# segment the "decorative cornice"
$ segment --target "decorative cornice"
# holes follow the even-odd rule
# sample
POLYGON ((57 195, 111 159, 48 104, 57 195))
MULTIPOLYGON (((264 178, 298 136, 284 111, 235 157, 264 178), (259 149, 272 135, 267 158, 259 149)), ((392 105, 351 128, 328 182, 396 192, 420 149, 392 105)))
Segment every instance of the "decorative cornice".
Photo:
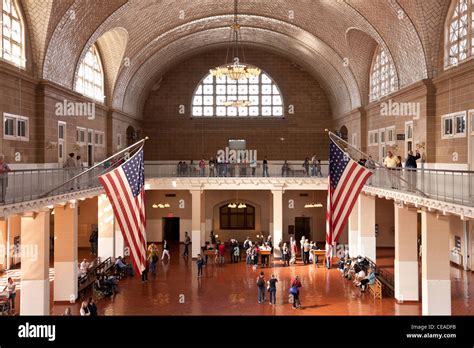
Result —
POLYGON ((29 201, 5 205, 0 207, 0 217, 8 217, 13 215, 22 214, 26 212, 32 212, 39 211, 47 206, 52 206, 72 200, 75 200, 83 198, 90 198, 98 195, 104 192, 103 187, 98 187, 85 190, 68 192, 64 194, 55 196, 47 197, 29 201))
POLYGON ((438 211, 444 215, 449 214, 460 216, 461 219, 474 219, 474 207, 471 207, 454 203, 441 201, 419 196, 406 192, 379 188, 371 186, 364 186, 363 191, 362 192, 382 198, 390 199, 395 201, 395 203, 407 205, 412 205, 418 208, 425 208, 429 211, 438 211))

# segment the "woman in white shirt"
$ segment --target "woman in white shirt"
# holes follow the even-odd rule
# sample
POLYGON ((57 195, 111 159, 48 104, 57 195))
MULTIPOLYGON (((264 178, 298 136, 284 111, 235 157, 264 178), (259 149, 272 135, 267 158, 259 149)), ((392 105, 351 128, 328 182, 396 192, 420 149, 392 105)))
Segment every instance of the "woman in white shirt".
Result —
POLYGON ((83 316, 90 316, 90 312, 88 308, 88 303, 87 301, 83 301, 81 305, 80 311, 80 315, 83 316))
POLYGON ((10 304, 10 314, 13 315, 15 310, 16 287, 16 285, 12 278, 10 276, 7 281, 7 285, 4 287, 3 291, 7 290, 8 294, 8 300, 10 304))

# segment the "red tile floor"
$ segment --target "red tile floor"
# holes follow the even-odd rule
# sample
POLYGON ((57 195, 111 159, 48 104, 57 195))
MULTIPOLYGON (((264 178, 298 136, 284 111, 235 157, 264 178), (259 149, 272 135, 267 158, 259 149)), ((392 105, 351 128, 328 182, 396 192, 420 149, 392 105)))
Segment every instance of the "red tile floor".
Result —
MULTIPOLYGON (((269 268, 254 270, 243 262, 236 264, 227 263, 222 266, 210 264, 204 268, 203 278, 197 278, 197 269, 195 263, 182 257, 176 245, 171 251, 172 258, 170 262, 159 263, 157 277, 150 276, 148 283, 142 283, 138 276, 126 278, 120 281, 119 287, 121 291, 114 299, 103 299, 97 302, 100 315, 421 315, 421 302, 407 302, 399 304, 392 298, 385 298, 381 300, 373 300, 369 293, 361 293, 351 282, 341 277, 337 269, 328 270, 322 266, 318 268, 313 265, 302 265, 300 261, 296 266, 285 267, 278 261, 269 268), (267 279, 273 272, 279 280, 277 287, 277 306, 271 306, 267 303, 258 305, 257 299, 256 278, 262 269, 267 279), (302 281, 301 300, 303 308, 299 310, 293 310, 288 302, 288 291, 291 279, 298 274, 302 281)), ((452 266, 452 311, 454 315, 474 315, 474 297, 473 272, 464 271, 452 266)), ((388 270, 393 269, 394 249, 378 249, 377 263, 388 270)), ((61 315, 69 305, 74 315, 78 314, 79 304, 53 303, 50 314, 61 315)), ((79 259, 89 258, 88 251, 80 249, 79 259)), ((16 302, 19 309, 20 294, 16 302)), ((51 296, 54 285, 51 281, 51 296)), ((0 282, 6 281, 4 276, 0 282)))

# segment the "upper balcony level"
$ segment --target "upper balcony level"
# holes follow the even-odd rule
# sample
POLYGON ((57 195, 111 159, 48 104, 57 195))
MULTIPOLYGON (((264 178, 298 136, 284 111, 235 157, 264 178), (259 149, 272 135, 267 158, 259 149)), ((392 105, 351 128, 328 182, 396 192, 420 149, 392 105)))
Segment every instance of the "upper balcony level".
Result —
MULTIPOLYGON (((286 167, 283 161, 270 161, 266 172, 261 162, 255 167, 245 164, 233 164, 199 167, 198 161, 179 165, 175 162, 150 162, 145 164, 146 189, 177 190, 199 189, 206 190, 240 190, 244 189, 261 190, 281 189, 286 190, 327 190, 328 163, 324 161, 320 167, 304 167, 302 161, 288 161, 286 167)), ((365 186, 363 192, 393 200, 401 204, 408 204, 438 210, 444 213, 451 213, 468 218, 474 218, 474 172, 467 171, 432 169, 402 169, 389 171, 383 168, 378 168, 365 186)), ((48 169, 14 170, 0 177, 0 217, 25 211, 38 209, 70 200, 87 198, 103 192, 98 177, 114 167, 107 165, 103 165, 86 172, 87 168, 79 169, 48 169)))

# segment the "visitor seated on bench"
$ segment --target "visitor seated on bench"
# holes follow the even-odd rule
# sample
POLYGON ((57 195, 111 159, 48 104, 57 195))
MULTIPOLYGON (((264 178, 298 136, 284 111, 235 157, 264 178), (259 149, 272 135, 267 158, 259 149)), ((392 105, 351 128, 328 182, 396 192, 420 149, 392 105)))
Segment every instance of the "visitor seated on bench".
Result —
POLYGON ((367 284, 371 285, 375 284, 376 276, 374 270, 371 268, 369 268, 368 272, 369 272, 367 276, 363 279, 360 282, 361 292, 365 292, 367 285, 367 284))
POLYGON ((99 275, 96 276, 96 281, 94 282, 94 286, 95 290, 104 294, 104 296, 111 296, 113 293, 112 289, 105 284, 102 277, 99 275))
POLYGON ((133 277, 134 275, 133 266, 125 263, 120 255, 115 262, 115 265, 122 271, 129 274, 133 277))

